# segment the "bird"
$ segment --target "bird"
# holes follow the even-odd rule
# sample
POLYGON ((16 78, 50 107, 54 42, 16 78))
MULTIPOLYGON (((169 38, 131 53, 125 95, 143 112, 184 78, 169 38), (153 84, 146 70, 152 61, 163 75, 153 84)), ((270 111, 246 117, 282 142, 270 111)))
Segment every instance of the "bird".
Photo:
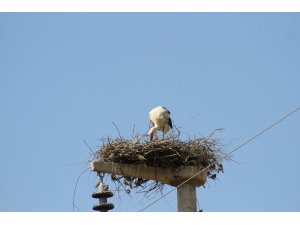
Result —
POLYGON ((164 137, 164 136, 169 130, 173 128, 172 123, 172 119, 171 121, 170 114, 171 114, 169 110, 162 106, 159 106, 154 108, 149 112, 149 116, 150 122, 153 127, 149 129, 148 134, 150 137, 150 141, 154 140, 153 139, 153 136, 156 135, 157 131, 162 131, 163 135, 163 139, 164 137))

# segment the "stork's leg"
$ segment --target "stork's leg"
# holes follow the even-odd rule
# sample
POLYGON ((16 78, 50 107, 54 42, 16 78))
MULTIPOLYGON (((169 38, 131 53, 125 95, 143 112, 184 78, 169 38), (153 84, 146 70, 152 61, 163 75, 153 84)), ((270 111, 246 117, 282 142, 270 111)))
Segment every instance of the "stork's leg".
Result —
POLYGON ((168 131, 168 128, 166 127, 165 126, 162 132, 163 134, 163 141, 165 136, 165 135, 168 131))

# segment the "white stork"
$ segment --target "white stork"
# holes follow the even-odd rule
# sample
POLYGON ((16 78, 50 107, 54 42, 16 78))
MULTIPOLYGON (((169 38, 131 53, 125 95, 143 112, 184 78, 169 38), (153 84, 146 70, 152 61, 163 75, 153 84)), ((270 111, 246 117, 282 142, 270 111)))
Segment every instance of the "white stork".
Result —
POLYGON ((172 130, 172 121, 170 117, 170 111, 165 108, 166 107, 158 106, 150 111, 149 114, 150 123, 151 123, 153 127, 148 131, 148 135, 150 136, 150 141, 154 140, 153 139, 153 136, 156 135, 157 131, 162 131, 163 133, 163 137, 164 139, 164 134, 168 132, 170 129, 171 128, 172 130))

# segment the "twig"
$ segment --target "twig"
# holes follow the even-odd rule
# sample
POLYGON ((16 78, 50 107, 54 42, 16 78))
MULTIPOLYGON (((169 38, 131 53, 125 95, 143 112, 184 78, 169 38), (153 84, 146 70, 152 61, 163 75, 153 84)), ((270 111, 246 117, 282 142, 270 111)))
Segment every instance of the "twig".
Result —
POLYGON ((178 139, 181 133, 179 129, 178 130, 177 126, 174 126, 174 127, 177 131, 178 132, 177 137, 178 139))
POLYGON ((205 139, 205 140, 209 140, 215 133, 216 131, 220 131, 220 133, 223 129, 224 131, 224 128, 218 128, 216 129, 209 134, 205 139))
POLYGON ((119 135, 119 138, 122 140, 123 139, 119 130, 117 126, 114 122, 113 120, 112 122, 116 129, 119 135))
POLYGON ((85 140, 83 140, 84 143, 88 148, 93 155, 95 159, 96 158, 96 154, 91 148, 85 140))
POLYGON ((135 124, 134 123, 132 134, 132 139, 134 139, 135 128, 135 124))

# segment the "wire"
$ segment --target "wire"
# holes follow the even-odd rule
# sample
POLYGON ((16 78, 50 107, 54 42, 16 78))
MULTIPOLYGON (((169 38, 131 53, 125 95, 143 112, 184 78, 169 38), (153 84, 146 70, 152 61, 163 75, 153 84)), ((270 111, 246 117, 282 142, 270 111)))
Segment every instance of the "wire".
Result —
POLYGON ((91 168, 89 168, 85 169, 85 170, 81 172, 76 181, 75 187, 73 193, 73 199, 72 203, 73 207, 73 212, 75 211, 75 207, 77 210, 78 208, 75 203, 75 197, 78 184, 79 181, 82 175, 90 169, 91 168))
POLYGON ((220 158, 220 159, 210 164, 206 167, 189 178, 177 186, 173 188, 162 196, 157 199, 145 207, 140 210, 139 212, 141 212, 148 208, 163 198, 167 195, 175 190, 179 187, 186 183, 206 170, 217 163, 230 155, 234 152, 241 148, 261 135, 273 127, 293 114, 300 110, 300 107, 298 107, 284 116, 280 119, 265 128, 257 134, 252 137, 234 149, 220 158))

